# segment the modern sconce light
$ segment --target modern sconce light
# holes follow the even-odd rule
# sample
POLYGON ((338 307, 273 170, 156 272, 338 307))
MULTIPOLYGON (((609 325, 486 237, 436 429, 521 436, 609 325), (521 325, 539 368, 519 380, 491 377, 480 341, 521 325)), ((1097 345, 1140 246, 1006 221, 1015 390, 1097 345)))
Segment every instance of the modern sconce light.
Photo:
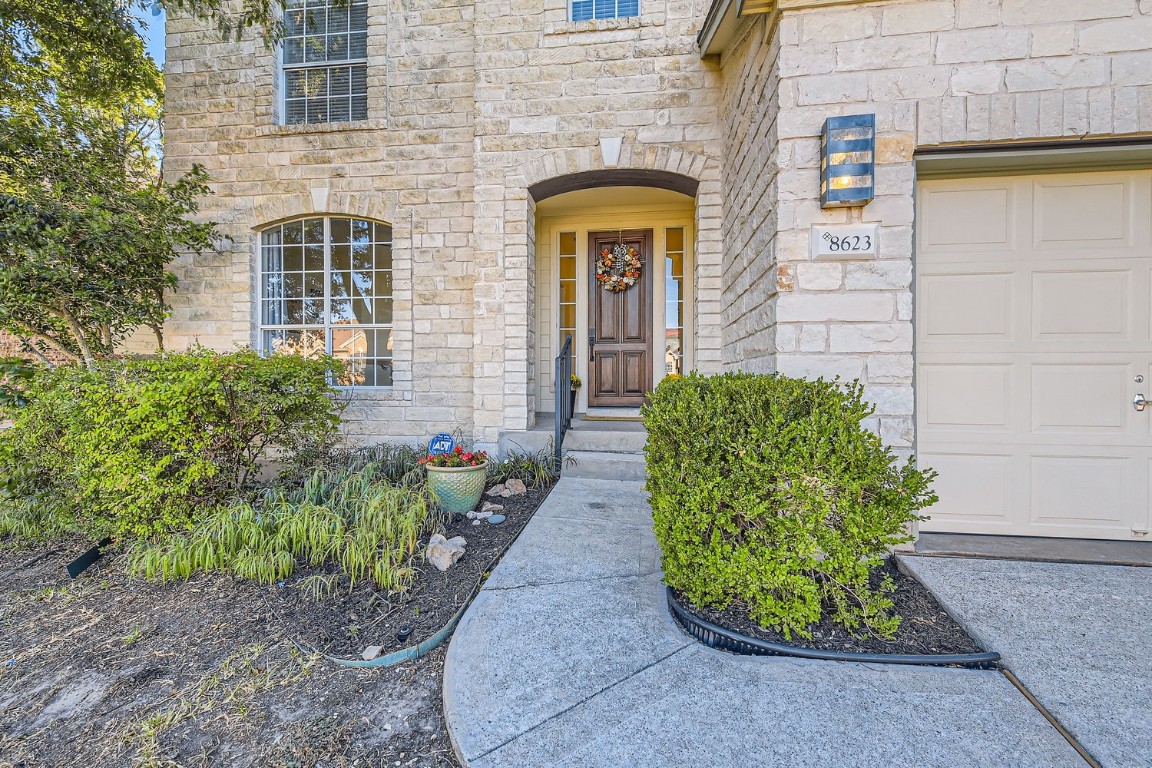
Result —
POLYGON ((821 208, 862 206, 874 199, 875 114, 830 117, 825 121, 821 136, 821 208))

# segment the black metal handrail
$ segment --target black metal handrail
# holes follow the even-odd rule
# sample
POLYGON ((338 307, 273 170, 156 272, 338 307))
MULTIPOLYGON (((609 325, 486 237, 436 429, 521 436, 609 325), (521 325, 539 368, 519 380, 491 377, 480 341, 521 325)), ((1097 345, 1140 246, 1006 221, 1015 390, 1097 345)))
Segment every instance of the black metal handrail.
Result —
POLYGON ((562 448, 564 437, 570 426, 573 414, 572 381, 572 349, 573 337, 568 333, 559 355, 555 361, 555 414, 554 455, 557 465, 560 465, 562 448))

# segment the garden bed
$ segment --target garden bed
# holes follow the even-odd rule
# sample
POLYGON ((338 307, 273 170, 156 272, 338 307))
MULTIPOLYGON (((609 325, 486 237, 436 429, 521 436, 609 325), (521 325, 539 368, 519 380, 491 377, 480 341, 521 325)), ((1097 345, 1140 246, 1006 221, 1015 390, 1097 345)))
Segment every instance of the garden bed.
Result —
MULTIPOLYGON (((747 605, 736 600, 724 610, 696 606, 672 589, 673 613, 682 608, 688 615, 677 615, 678 621, 696 636, 712 634, 706 624, 712 624, 733 634, 732 638, 720 638, 719 647, 731 646, 740 652, 753 652, 753 643, 740 643, 743 638, 761 641, 770 646, 785 646, 796 650, 799 656, 805 650, 843 654, 868 654, 894 656, 928 656, 933 657, 983 654, 984 650, 941 606, 929 590, 916 579, 900 570, 893 558, 889 558, 871 573, 871 587, 877 589, 885 575, 893 580, 895 590, 890 596, 893 602, 893 612, 901 618, 900 626, 892 640, 866 633, 856 636, 829 618, 831 611, 826 611, 824 620, 808 627, 812 637, 806 638, 794 634, 790 639, 774 629, 766 629, 750 619, 747 605), (694 623, 693 618, 704 620, 694 623), (750 646, 745 650, 737 646, 750 646)), ((780 653, 789 653, 785 647, 780 653)))
POLYGON ((421 562, 416 585, 403 600, 378 595, 366 580, 353 591, 317 602, 294 585, 324 569, 300 568, 282 585, 268 587, 216 574, 195 576, 187 582, 157 584, 127 577, 122 557, 108 556, 71 582, 63 568, 91 543, 72 539, 37 550, 0 549, 0 766, 107 766, 177 764, 191 766, 457 766, 439 708, 443 647, 418 660, 385 669, 355 670, 332 665, 321 654, 358 659, 365 646, 382 646, 385 654, 430 637, 458 611, 548 494, 546 489, 495 501, 504 505, 505 523, 495 526, 457 518, 444 533, 468 540, 466 555, 445 574, 421 562), (401 626, 414 630, 402 644, 395 636, 401 626))

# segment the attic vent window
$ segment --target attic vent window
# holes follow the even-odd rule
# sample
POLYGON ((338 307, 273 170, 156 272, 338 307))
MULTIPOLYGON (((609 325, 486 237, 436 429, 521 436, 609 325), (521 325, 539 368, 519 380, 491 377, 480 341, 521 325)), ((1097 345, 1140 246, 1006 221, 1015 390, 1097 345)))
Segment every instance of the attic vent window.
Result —
POLYGON ((283 121, 287 124, 333 123, 367 119, 367 0, 286 0, 284 14, 284 35, 282 43, 283 90, 283 121))
POLYGON ((585 21, 597 19, 605 19, 634 17, 639 15, 639 0, 571 0, 571 21, 585 21))

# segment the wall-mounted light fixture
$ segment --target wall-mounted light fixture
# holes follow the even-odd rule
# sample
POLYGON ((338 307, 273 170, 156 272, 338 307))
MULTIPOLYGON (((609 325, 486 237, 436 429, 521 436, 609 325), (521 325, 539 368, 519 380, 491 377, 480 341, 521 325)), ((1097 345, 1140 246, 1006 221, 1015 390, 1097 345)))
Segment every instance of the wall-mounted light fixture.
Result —
POLYGON ((874 198, 875 114, 830 117, 825 121, 821 136, 821 208, 863 206, 874 198))

